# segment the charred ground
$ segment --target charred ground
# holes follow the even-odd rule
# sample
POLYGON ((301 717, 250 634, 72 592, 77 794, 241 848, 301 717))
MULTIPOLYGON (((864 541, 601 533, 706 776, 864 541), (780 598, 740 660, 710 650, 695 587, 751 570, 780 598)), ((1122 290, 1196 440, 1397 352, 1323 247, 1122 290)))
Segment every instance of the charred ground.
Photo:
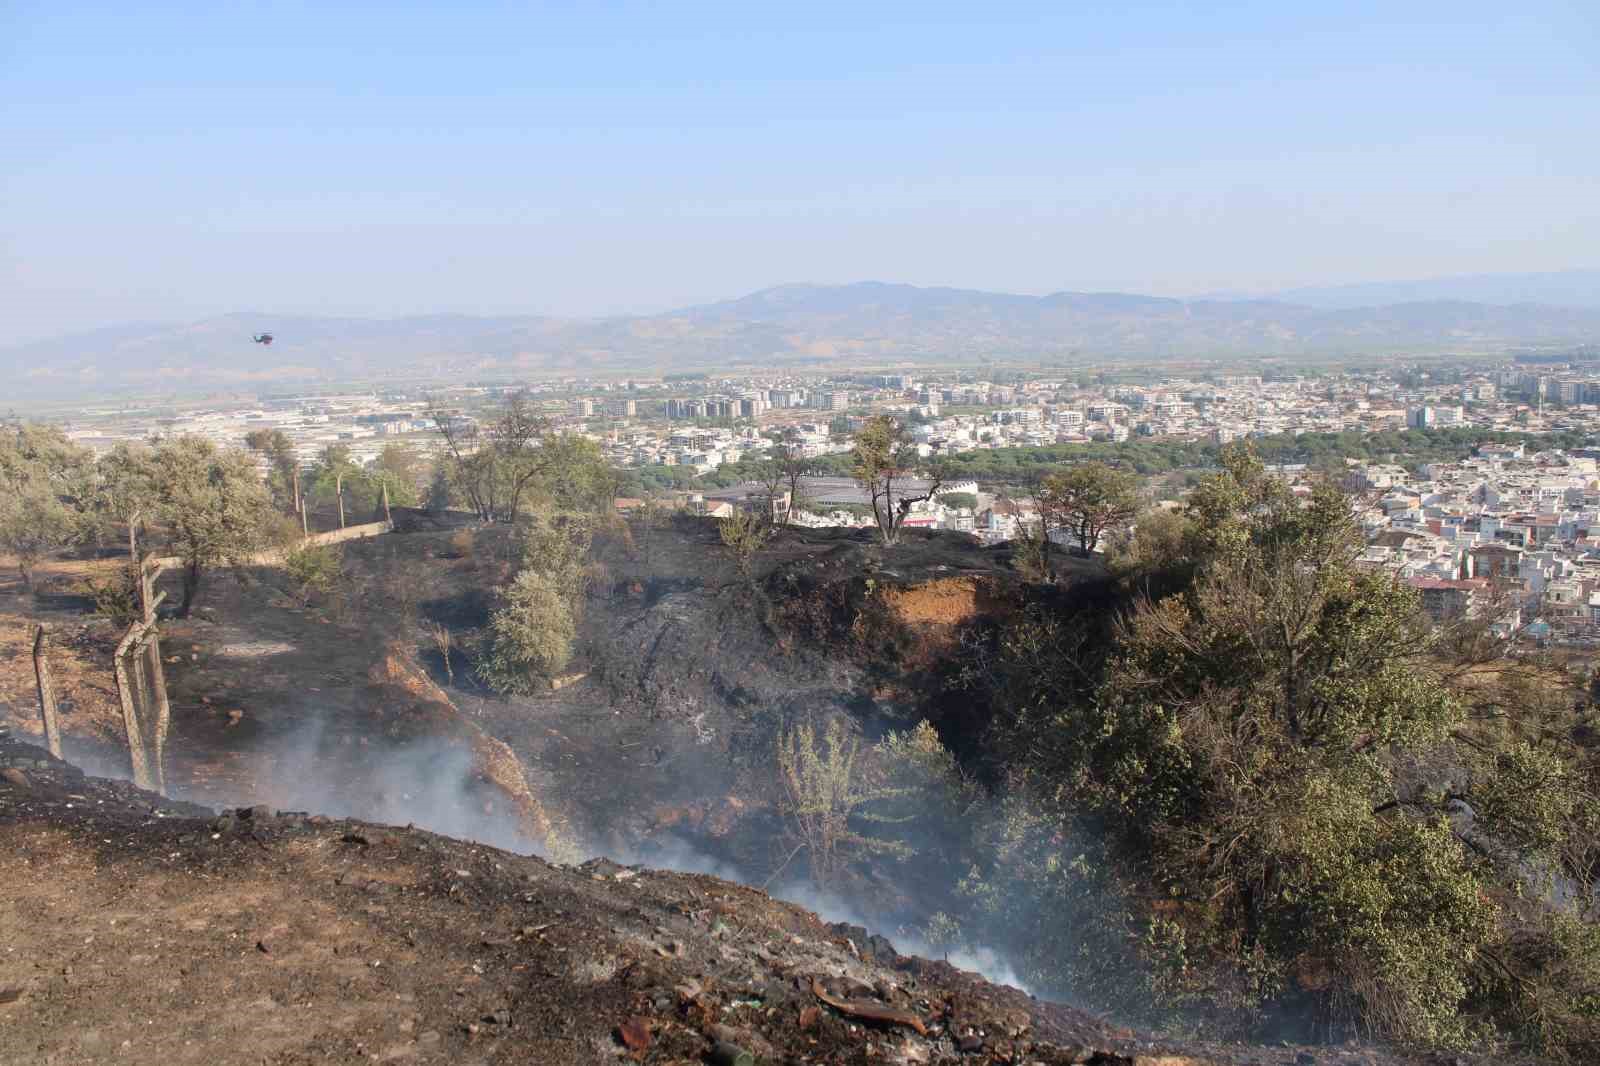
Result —
MULTIPOLYGON (((163 624, 174 715, 167 780, 174 795, 209 808, 286 808, 428 829, 572 862, 599 851, 626 862, 714 872, 794 896, 805 889, 773 780, 773 747, 786 723, 844 718, 869 741, 927 720, 975 776, 1001 772, 987 750, 990 706, 963 675, 997 624, 1041 600, 1091 616, 1116 597, 1094 565, 1057 558, 1071 580, 1051 587, 1021 581, 1008 548, 981 549, 962 536, 911 534, 887 553, 864 533, 784 530, 762 552, 748 580, 729 566, 714 523, 681 517, 639 536, 617 527, 596 536, 569 684, 533 697, 499 697, 473 678, 469 654, 452 650, 449 666, 421 628, 438 623, 469 645, 519 561, 510 532, 408 511, 395 534, 341 546, 342 579, 329 591, 307 594, 270 567, 218 573, 194 618, 163 624)), ((615 1027, 640 1017, 651 1039, 635 1058, 658 1063, 698 1061, 723 1023, 782 1062, 933 1061, 959 1053, 953 1038, 983 1032, 972 1061, 1117 1062, 1152 1050, 1129 1032, 933 963, 856 957, 842 932, 761 892, 702 876, 565 868, 416 830, 380 830, 293 815, 178 822, 152 814, 156 801, 10 749, 26 781, 5 787, 3 833, 21 876, 9 896, 7 942, 29 945, 0 980, 21 993, 6 1010, 29 1021, 8 1031, 16 1061, 89 1061, 121 1051, 122 1061, 304 1061, 372 1056, 444 1061, 602 1062, 630 1050, 615 1027), (941 1020, 933 1033, 864 1027, 822 1004, 809 977, 856 979, 861 1002, 941 1020), (143 1030, 98 1024, 121 995, 142 1006, 143 1030), (213 1048, 236 1033, 259 1033, 260 1046, 225 1060, 213 1048), (140 975, 158 960, 173 969, 146 987, 140 975)), ((25 623, 39 618, 55 626, 68 759, 117 776, 126 771, 107 664, 116 629, 78 591, 81 580, 119 565, 114 557, 56 564, 34 601, 0 589, 6 665, 0 707, 16 735, 36 732, 25 623)), ((916 869, 864 863, 826 904, 896 938, 941 906, 916 869)), ((1373 1050, 1187 1047, 1201 1062, 1402 1062, 1373 1050)), ((934 841, 916 863, 948 862, 934 841)))
MULTIPOLYGON (((889 555, 863 532, 785 531, 766 546, 749 580, 733 576, 713 522, 680 518, 637 538, 626 530, 602 531, 595 543, 570 684, 535 697, 499 697, 474 677, 468 647, 452 650, 450 668, 422 631, 428 624, 446 625, 463 645, 487 622, 496 591, 515 571, 519 548, 508 530, 407 511, 398 534, 341 546, 342 577, 331 591, 303 595, 279 570, 261 567, 220 572, 209 582, 194 617, 162 623, 174 717, 167 768, 172 793, 214 806, 262 803, 417 824, 496 843, 541 845, 549 829, 612 854, 721 867, 758 881, 772 875, 791 848, 773 811, 772 760, 777 731, 787 722, 845 716, 870 739, 929 718, 958 752, 980 756, 984 709, 956 684, 954 651, 964 633, 1014 609, 1024 595, 1004 549, 981 550, 961 536, 911 534, 889 555)), ((31 622, 52 625, 68 757, 104 773, 126 773, 120 718, 107 664, 118 630, 83 593, 86 580, 110 580, 120 561, 109 553, 51 565, 31 601, 17 587, 0 590, 5 668, 0 707, 15 730, 37 732, 28 649, 31 622)), ((915 916, 896 892, 877 892, 874 918, 893 923, 915 916)))
POLYGON ((899 956, 887 941, 716 878, 629 868, 602 859, 569 867, 419 831, 258 807, 217 813, 84 774, 9 736, 0 737, 0 844, 8 858, 7 890, 0 914, 0 1060, 21 1063, 291 1064, 334 1061, 497 1063, 706 1062, 719 1042, 736 1044, 767 1062, 851 1064, 941 1062, 1186 1066, 1190 1064, 1386 1064, 1410 1061, 1365 1050, 1186 1046, 1147 1038, 1071 1009, 1039 1002, 941 963, 899 956))

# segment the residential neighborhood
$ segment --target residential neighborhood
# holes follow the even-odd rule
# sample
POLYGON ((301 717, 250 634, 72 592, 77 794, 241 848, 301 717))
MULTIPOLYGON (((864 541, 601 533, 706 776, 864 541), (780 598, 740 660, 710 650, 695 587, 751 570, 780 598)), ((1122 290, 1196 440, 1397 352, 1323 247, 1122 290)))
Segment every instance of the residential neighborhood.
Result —
MULTIPOLYGON (((427 459, 443 447, 434 416, 442 408, 470 437, 481 412, 511 392, 521 394, 555 429, 591 439, 613 467, 647 476, 666 504, 717 517, 742 506, 777 507, 792 525, 865 526, 872 524, 870 502, 847 468, 854 433, 873 415, 890 414, 904 425, 916 462, 987 452, 1135 442, 1209 444, 1320 434, 1370 435, 1448 429, 1521 436, 1521 442, 1487 441, 1460 460, 1420 462, 1344 459, 1343 476, 1357 495, 1368 543, 1360 565, 1391 571, 1419 590, 1425 609, 1437 619, 1493 612, 1495 631, 1540 639, 1579 640, 1600 633, 1600 367, 1595 353, 1580 349, 1560 363, 1515 361, 1497 366, 1359 369, 1336 372, 1209 373, 1170 377, 1088 373, 769 375, 682 380, 573 378, 441 388, 254 397, 247 401, 190 405, 180 410, 88 409, 67 424, 69 438, 103 451, 122 441, 188 433, 231 445, 264 428, 286 434, 300 462, 313 465, 329 446, 343 447, 357 464, 373 463, 386 446, 403 445, 427 459), (799 500, 770 498, 744 471, 778 447, 817 464, 799 500), (1541 434, 1592 437, 1596 447, 1539 448, 1541 434)), ((990 544, 1013 539, 1039 520, 1028 486, 957 475, 911 505, 904 527, 960 531, 990 544)), ((1287 463, 1276 472, 1301 487, 1330 472, 1287 463)), ((912 478, 897 491, 913 497, 926 494, 932 483, 912 478)))

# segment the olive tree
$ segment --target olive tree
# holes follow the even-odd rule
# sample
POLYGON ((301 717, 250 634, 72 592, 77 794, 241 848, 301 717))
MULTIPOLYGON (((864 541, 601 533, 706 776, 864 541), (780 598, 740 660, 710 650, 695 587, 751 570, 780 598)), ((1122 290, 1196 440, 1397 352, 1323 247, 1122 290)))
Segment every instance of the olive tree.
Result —
POLYGON ((258 429, 247 432, 244 446, 252 452, 266 457, 270 465, 268 486, 280 509, 297 514, 301 507, 299 461, 292 439, 280 429, 258 429))
POLYGON ((397 506, 414 506, 419 498, 419 486, 427 472, 427 465, 413 447, 398 442, 385 445, 378 455, 367 465, 366 476, 380 495, 386 488, 390 504, 397 506))
POLYGON ((14 557, 24 589, 32 590, 34 569, 43 558, 81 543, 90 532, 89 512, 94 502, 94 464, 90 452, 73 444, 57 427, 25 424, 0 432, 0 549, 14 557))
POLYGON ((805 457, 804 448, 796 441, 783 441, 773 447, 771 457, 783 486, 789 495, 788 507, 784 513, 784 525, 791 525, 795 514, 809 504, 805 494, 805 480, 811 471, 811 461, 805 457))
POLYGON ((902 425, 889 415, 879 415, 868 420, 856 437, 852 454, 854 479, 869 496, 871 508, 883 543, 889 547, 897 543, 904 520, 915 504, 933 498, 944 480, 937 466, 923 471, 932 479, 919 490, 908 490, 907 483, 922 464, 902 425))
POLYGON ((8 492, 0 500, 0 548, 14 557, 24 590, 33 590, 34 572, 40 561, 51 555, 80 543, 85 532, 80 515, 45 487, 36 483, 28 483, 16 492, 8 492))
POLYGON ((536 411, 522 392, 508 396, 499 408, 483 421, 447 408, 437 399, 430 401, 428 412, 446 443, 445 477, 450 485, 484 521, 514 522, 534 481, 550 469, 555 453, 544 449, 551 435, 549 421, 536 411))
POLYGON ((369 510, 373 495, 371 487, 363 483, 363 471, 353 458, 349 447, 342 444, 330 444, 323 449, 311 477, 311 496, 319 502, 330 502, 335 506, 341 529, 346 525, 346 499, 354 496, 353 502, 368 505, 358 509, 369 510))
POLYGON ((122 526, 125 532, 131 566, 138 565, 137 534, 139 527, 152 519, 155 506, 155 489, 152 452, 146 446, 123 443, 97 459, 97 505, 101 512, 122 526))
POLYGON ((1092 554, 1104 533, 1129 521, 1139 511, 1138 479, 1133 475, 1098 462, 1088 462, 1051 474, 1044 479, 1038 494, 1038 507, 1047 533, 1058 529, 1067 531, 1077 540, 1081 554, 1086 557, 1092 554))
POLYGON ((240 561, 265 547, 273 524, 273 511, 269 495, 250 457, 240 450, 220 449, 209 440, 187 435, 161 441, 154 450, 153 473, 159 514, 173 546, 183 561, 183 596, 178 612, 185 618, 192 609, 205 570, 222 561, 240 561))

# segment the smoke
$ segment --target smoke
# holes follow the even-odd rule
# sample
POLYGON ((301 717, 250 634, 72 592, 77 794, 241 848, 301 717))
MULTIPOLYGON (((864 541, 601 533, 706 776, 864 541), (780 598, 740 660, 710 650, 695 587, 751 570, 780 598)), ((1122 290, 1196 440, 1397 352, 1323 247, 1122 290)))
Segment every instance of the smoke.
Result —
MULTIPOLYGON (((637 865, 683 873, 702 874, 754 887, 763 887, 767 879, 709 854, 681 836, 668 833, 639 848, 598 849, 590 857, 604 857, 625 866, 637 865)), ((987 980, 1029 993, 1030 989, 1001 951, 984 945, 934 946, 913 929, 902 927, 887 937, 900 954, 946 961, 957 968, 980 974, 987 980)), ((770 896, 813 912, 827 922, 858 926, 876 932, 875 921, 844 895, 817 887, 808 877, 791 875, 767 887, 770 896)))
POLYGON ((466 746, 432 738, 374 747, 344 735, 330 737, 325 719, 319 719, 272 748, 260 787, 265 802, 337 817, 397 825, 412 825, 437 833, 514 851, 528 850, 527 836, 519 831, 514 809, 505 801, 487 805, 475 771, 473 751, 466 746), (329 748, 354 746, 358 749, 347 758, 329 758, 329 748))
MULTIPOLYGON (((935 946, 915 931, 902 927, 890 939, 900 954, 945 961, 960 969, 978 973, 993 984, 1008 985, 1027 994, 1031 990, 999 950, 982 945, 935 946)), ((861 914, 852 903, 836 894, 817 889, 808 881, 790 881, 772 893, 776 897, 811 910, 827 921, 872 928, 873 922, 861 914)))
MULTIPOLYGON (((169 798, 209 806, 241 806, 262 803, 276 808, 395 825, 413 825, 426 830, 511 851, 528 852, 529 844, 513 804, 481 786, 471 747, 432 737, 405 742, 374 742, 331 728, 326 716, 319 716, 269 743, 241 751, 249 770, 229 788, 220 774, 199 788, 168 787, 169 798)), ((114 780, 132 779, 126 755, 68 740, 64 757, 87 774, 114 780)), ((177 760, 168 752, 169 776, 177 760)))
MULTIPOLYGON (((393 825, 410 825, 452 837, 522 853, 533 850, 512 803, 482 787, 470 746, 433 738, 398 743, 362 738, 332 727, 325 714, 245 754, 249 770, 232 793, 214 787, 202 795, 175 788, 172 798, 231 806, 264 803, 274 807, 393 825)), ((772 881, 772 871, 746 868, 713 855, 681 835, 663 834, 632 847, 589 840, 575 841, 580 861, 602 857, 620 864, 706 875, 767 890, 773 898, 801 906, 829 922, 859 926, 888 937, 901 954, 944 960, 957 967, 1026 992, 1030 989, 1002 950, 952 937, 933 942, 915 922, 886 929, 845 892, 826 890, 813 883, 798 860, 772 881)), ((118 779, 129 778, 127 764, 89 750, 76 750, 68 756, 87 773, 118 779)), ((555 857, 571 860, 571 852, 555 857)))

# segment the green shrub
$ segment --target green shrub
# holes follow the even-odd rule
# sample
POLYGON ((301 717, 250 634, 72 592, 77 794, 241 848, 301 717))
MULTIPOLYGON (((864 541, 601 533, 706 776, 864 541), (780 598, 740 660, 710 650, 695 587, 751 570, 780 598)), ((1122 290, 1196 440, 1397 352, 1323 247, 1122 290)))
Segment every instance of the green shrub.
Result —
POLYGON ((526 694, 538 689, 568 663, 576 631, 571 612, 555 579, 535 570, 523 570, 505 591, 506 605, 493 613, 487 633, 480 641, 476 669, 485 683, 500 693, 526 694))
POLYGON ((729 516, 717 520, 720 539, 734 561, 740 575, 748 579, 751 575, 754 558, 765 544, 771 532, 770 523, 760 515, 752 511, 739 509, 729 516))
POLYGON ((561 596, 574 620, 580 615, 588 575, 587 562, 593 540, 595 520, 587 514, 535 515, 519 527, 519 549, 523 569, 543 573, 561 596))
POLYGON ((94 602, 96 613, 108 618, 121 628, 142 617, 137 588, 132 576, 123 572, 116 577, 105 580, 87 579, 79 585, 79 592, 94 602))
POLYGON ((1061 942, 1062 960, 1050 963, 1073 995, 1102 988, 1121 999, 1244 1027, 1277 1002, 1338 1032, 1375 1032, 1410 1044, 1466 1047, 1483 1028, 1473 1004, 1502 918, 1496 899, 1520 860, 1496 864, 1500 846, 1554 852, 1573 805, 1549 792, 1560 780, 1552 760, 1512 746, 1477 779, 1441 787, 1418 777, 1468 723, 1461 701, 1445 686, 1412 589, 1353 565, 1362 543, 1345 496, 1327 483, 1299 499, 1245 451, 1224 455, 1225 470, 1196 489, 1183 521, 1158 524, 1137 554, 1140 568, 1167 570, 1182 581, 1176 594, 1140 597, 1105 636, 1098 656, 1062 622, 1026 617, 1001 640, 1001 735, 1057 827, 1092 826, 1107 850, 1089 865, 1060 866, 1060 850, 1007 832, 1001 850, 1021 848, 1022 899, 1045 899, 1031 942, 1061 942), (1500 836, 1492 849, 1463 836, 1447 794, 1463 795, 1483 817, 1473 830, 1500 836), (1052 931, 1050 912, 1074 913, 1093 897, 1108 901, 1080 930, 1052 931), (1100 969, 1102 958, 1138 960, 1139 982, 1120 981, 1100 969), (1097 945, 1089 958, 1076 953, 1084 941, 1097 945))
POLYGON ((829 884, 852 857, 869 853, 899 858, 909 857, 913 850, 902 842, 868 831, 868 824, 888 822, 891 818, 873 811, 874 806, 903 794, 903 790, 879 784, 858 759, 861 744, 837 717, 828 723, 821 749, 813 726, 803 723, 780 732, 777 748, 777 766, 783 791, 782 810, 798 846, 805 846, 814 883, 829 884))
POLYGON ((315 594, 325 594, 335 587, 341 575, 341 556, 337 549, 329 545, 304 545, 290 552, 284 562, 285 570, 298 588, 302 600, 308 602, 315 594))

